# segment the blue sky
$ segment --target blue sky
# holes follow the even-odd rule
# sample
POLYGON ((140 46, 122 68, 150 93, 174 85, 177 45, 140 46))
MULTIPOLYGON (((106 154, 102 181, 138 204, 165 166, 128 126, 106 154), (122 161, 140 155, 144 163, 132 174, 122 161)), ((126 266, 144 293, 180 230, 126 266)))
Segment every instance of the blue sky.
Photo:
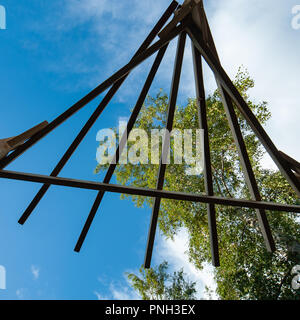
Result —
MULTIPOLYGON (((66 0, 62 1, 27 0, 0 0, 0 5, 5 6, 7 18, 7 30, 0 30, 0 133, 3 138, 15 135, 44 120, 52 120, 119 68, 127 63, 167 6, 169 1, 66 0)), ((40 186, 29 183, 1 180, 0 188, 1 200, 0 223, 0 264, 7 269, 7 290, 0 290, 0 299, 59 299, 136 298, 124 279, 123 272, 137 270, 143 261, 151 209, 136 209, 130 201, 120 201, 118 195, 106 195, 80 254, 75 253, 73 249, 95 197, 95 192, 57 187, 52 187, 23 227, 16 222, 37 191, 40 186)), ((241 64, 248 68, 256 83, 251 95, 256 99, 269 101, 273 116, 267 128, 274 142, 284 151, 299 160, 300 156, 298 145, 299 133, 299 75, 300 31, 292 28, 292 9, 298 1, 257 1, 235 0, 207 2, 207 13, 222 62, 232 78, 241 64)), ((92 129, 62 172, 60 176, 99 181, 102 177, 93 175, 97 145, 96 136, 98 130, 116 125, 120 117, 127 117, 136 100, 150 66, 152 58, 134 71, 92 129)), ((99 102, 102 95, 87 106, 8 167, 12 170, 49 174, 99 102)), ((199 273, 188 263, 185 254, 187 236, 183 230, 173 242, 158 238, 154 254, 154 265, 166 258, 170 261, 172 268, 184 267, 190 278, 197 281, 201 295, 204 284, 213 285, 210 267, 199 273)), ((155 94, 160 87, 169 92, 176 41, 172 42, 150 93, 155 94)), ((190 50, 186 50, 179 99, 179 103, 185 103, 188 97, 194 96, 194 88, 190 50)), ((206 69, 207 90, 211 92, 215 87, 211 73, 206 69)), ((266 166, 272 167, 270 160, 265 158, 266 166)))

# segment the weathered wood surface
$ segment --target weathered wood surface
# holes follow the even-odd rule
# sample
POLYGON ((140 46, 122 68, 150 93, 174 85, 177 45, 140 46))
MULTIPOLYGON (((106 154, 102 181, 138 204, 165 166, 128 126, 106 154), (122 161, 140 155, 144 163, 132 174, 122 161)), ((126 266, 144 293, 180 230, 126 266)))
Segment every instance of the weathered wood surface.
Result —
POLYGON ((48 125, 48 121, 45 121, 17 136, 12 137, 3 139, 0 139, 0 159, 4 158, 8 153, 15 149, 38 132, 44 128, 48 125))
POLYGON ((300 163, 283 152, 281 151, 279 151, 279 152, 285 161, 288 163, 292 170, 296 172, 298 177, 300 176, 300 163))

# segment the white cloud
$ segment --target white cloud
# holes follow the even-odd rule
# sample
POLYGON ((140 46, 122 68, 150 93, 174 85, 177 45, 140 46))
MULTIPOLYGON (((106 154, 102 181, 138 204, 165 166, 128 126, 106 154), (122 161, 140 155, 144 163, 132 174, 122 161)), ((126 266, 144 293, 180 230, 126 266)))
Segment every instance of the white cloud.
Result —
MULTIPOLYGON (((197 297, 199 299, 210 299, 210 298, 205 289, 206 285, 211 291, 213 300, 218 298, 215 292, 216 288, 216 284, 213 278, 213 268, 209 265, 205 265, 202 271, 197 270, 192 263, 190 263, 186 252, 188 249, 188 233, 184 230, 182 230, 175 236, 174 241, 160 237, 162 236, 157 237, 153 261, 153 266, 157 265, 166 260, 169 264, 169 272, 179 271, 181 268, 183 270, 189 280, 196 283, 197 297)), ((108 286, 108 293, 104 294, 94 291, 94 293, 98 300, 140 300, 141 298, 137 292, 132 288, 127 277, 125 275, 123 281, 114 282, 114 281, 110 282, 108 286)), ((103 278, 98 278, 99 282, 105 287, 107 286, 107 281, 103 281, 103 278)), ((128 272, 137 274, 138 270, 131 271, 128 272)))
POLYGON ((130 286, 128 282, 127 281, 127 285, 123 285, 123 286, 120 285, 116 286, 116 285, 112 283, 110 286, 110 291, 113 299, 116 300, 139 300, 140 298, 140 297, 130 286))
POLYGON ((40 274, 40 268, 34 265, 31 265, 31 272, 35 281, 36 280, 39 278, 40 274))
MULTIPOLYGON (((300 156, 300 148, 297 148, 299 137, 299 130, 298 125, 300 114, 299 76, 300 72, 299 56, 300 52, 300 31, 293 30, 291 26, 292 15, 291 10, 295 3, 291 0, 285 1, 257 0, 251 1, 229 0, 225 2, 220 0, 213 3, 213 7, 209 7, 208 15, 218 51, 225 70, 233 77, 239 66, 243 64, 249 71, 255 82, 255 87, 250 94, 258 101, 269 101, 269 108, 273 116, 266 128, 268 133, 278 148, 299 160, 300 156)), ((265 160, 268 166, 274 167, 271 161, 265 160)))
MULTIPOLYGON (((89 0, 85 1, 71 0, 64 5, 59 19, 55 19, 60 21, 56 27, 62 32, 84 24, 86 31, 86 39, 80 44, 81 50, 76 56, 70 55, 59 68, 67 68, 71 72, 75 70, 86 74, 89 69, 91 74, 95 73, 90 81, 89 85, 92 87, 104 80, 124 65, 127 64, 169 4, 168 0, 160 1, 146 1, 132 0, 130 3, 116 0, 107 1, 99 0, 89 0), (84 56, 87 50, 94 53, 99 58, 98 65, 96 66, 85 60, 84 56), (99 69, 99 63, 101 63, 101 69, 99 69), (76 65, 72 68, 74 61, 76 65)), ((126 81, 126 85, 120 89, 120 93, 118 96, 119 101, 126 101, 126 96, 135 96, 137 91, 139 91, 146 77, 149 67, 148 61, 141 66, 136 68, 126 81)), ((58 71, 57 64, 52 66, 58 71)))
MULTIPOLYGON (((98 292, 100 291, 93 291, 96 296, 98 300, 139 300, 141 299, 139 295, 137 293, 130 285, 129 281, 125 275, 123 281, 117 281, 119 282, 111 281, 108 286, 108 291, 109 292, 104 295, 100 293, 98 292)), ((105 287, 107 286, 107 281, 103 281, 103 279, 99 277, 98 281, 105 287)))
POLYGON ((98 291, 94 291, 94 293, 96 296, 98 300, 110 300, 110 299, 104 296, 101 296, 103 295, 98 292, 98 291))
POLYGON ((210 265, 206 265, 201 271, 197 270, 193 264, 189 262, 189 258, 187 253, 188 247, 188 234, 186 230, 182 229, 181 231, 177 233, 173 240, 167 239, 160 237, 157 240, 156 248, 155 252, 154 261, 158 264, 165 260, 168 261, 172 271, 177 271, 183 268, 184 272, 188 277, 190 281, 196 282, 197 295, 199 299, 208 299, 205 289, 206 286, 210 288, 214 293, 212 298, 217 299, 217 295, 215 293, 216 286, 215 282, 213 278, 213 269, 210 265))
MULTIPOLYGON (((49 71, 64 75, 70 73, 82 75, 80 82, 73 89, 82 86, 94 87, 111 75, 121 67, 127 64, 168 6, 170 1, 149 0, 145 1, 134 0, 129 3, 115 0, 88 0, 84 1, 70 0, 64 4, 54 20, 56 24, 49 29, 54 30, 59 34, 64 34, 83 25, 86 31, 85 39, 79 39, 80 50, 66 51, 61 59, 61 63, 48 61, 46 67, 49 71), (91 56, 96 59, 87 59, 91 56)), ((126 102, 130 98, 135 98, 143 86, 155 55, 155 54, 133 70, 116 96, 119 102, 126 102)), ((152 87, 154 94, 162 87, 169 94, 176 50, 176 38, 170 44, 152 87)), ((188 97, 194 94, 194 84, 190 44, 187 38, 187 50, 185 51, 180 90, 181 95, 188 97)), ((39 25, 35 28, 37 32, 49 32, 39 25)))

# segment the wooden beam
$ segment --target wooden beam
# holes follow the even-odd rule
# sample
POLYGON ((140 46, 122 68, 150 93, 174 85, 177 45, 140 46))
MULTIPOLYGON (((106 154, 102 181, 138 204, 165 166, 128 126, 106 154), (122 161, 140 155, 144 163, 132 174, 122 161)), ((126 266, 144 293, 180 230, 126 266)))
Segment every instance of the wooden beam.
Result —
POLYGON ((300 163, 283 152, 281 151, 279 151, 279 152, 285 161, 288 163, 292 170, 293 170, 297 173, 300 174, 300 163))
MULTIPOLYGON (((248 154, 247 150, 233 105, 231 98, 216 76, 216 80, 221 96, 221 97, 228 121, 237 149, 242 167, 245 179, 252 198, 254 200, 260 201, 261 197, 256 180, 248 154)), ((193 18, 200 29, 202 37, 219 63, 220 61, 215 45, 210 29, 203 6, 198 6, 193 10, 197 10, 197 15, 193 18)), ((266 245, 268 251, 273 253, 276 249, 275 244, 265 211, 261 209, 256 209, 256 213, 258 220, 266 245)))
MULTIPOLYGON (((204 131, 204 170, 203 170, 205 185, 206 194, 210 196, 214 195, 212 174, 211 163, 210 151, 209 138, 209 130, 207 120, 207 110, 205 93, 203 76, 202 59, 201 55, 194 45, 192 43, 192 47, 194 70, 195 84, 196 90, 197 104, 199 127, 201 129, 204 131)), ((220 266, 219 252, 218 243, 218 238, 216 218, 216 212, 214 204, 208 204, 207 206, 208 222, 210 235, 210 239, 212 262, 213 266, 217 267, 220 266)))
POLYGON ((165 37, 168 33, 172 31, 177 25, 179 23, 189 14, 190 14, 191 10, 202 0, 186 0, 179 9, 175 12, 175 16, 174 17, 168 25, 160 32, 158 36, 161 38, 165 37))
POLYGON ((0 169, 3 169, 9 164, 40 140, 64 122, 86 105, 119 80, 124 77, 136 67, 163 47, 182 32, 186 27, 184 22, 177 27, 165 37, 159 40, 136 57, 126 65, 119 70, 80 100, 50 123, 47 127, 43 129, 37 134, 33 137, 17 148, 16 150, 6 157, 0 160, 0 169))
MULTIPOLYGON (((167 119, 166 128, 167 132, 171 132, 173 125, 175 112, 178 93, 181 74, 184 54, 186 39, 186 33, 182 32, 180 36, 179 36, 176 55, 174 68, 171 89, 169 100, 168 112, 167 119)), ((156 197, 153 205, 151 219, 148 236, 146 252, 144 263, 144 268, 150 268, 155 238, 157 226, 160 207, 161 199, 160 197, 156 197)), ((162 154, 158 172, 157 184, 156 187, 158 190, 162 190, 163 188, 166 169, 166 165, 167 155, 169 151, 170 144, 166 136, 162 146, 162 154)))
MULTIPOLYGON (((167 47, 163 47, 159 52, 156 58, 150 71, 140 95, 128 122, 126 131, 128 135, 132 130, 142 107, 152 83, 160 65, 165 53, 167 47)), ((100 191, 97 195, 89 214, 87 218, 74 250, 78 253, 80 251, 84 241, 90 228, 95 216, 102 201, 105 191, 100 191)), ((103 183, 109 183, 112 177, 120 156, 123 150, 125 143, 128 138, 126 134, 124 134, 114 156, 113 160, 108 169, 105 176, 103 183)))
MULTIPOLYGON (((244 140, 242 134, 238 121, 231 98, 221 85, 219 84, 219 89, 221 93, 223 103, 227 117, 233 136, 235 143, 239 156, 240 161, 246 182, 252 198, 254 200, 260 201, 261 197, 256 180, 248 154, 244 140)), ((274 252, 276 249, 275 244, 270 227, 268 221, 265 210, 261 209, 256 209, 256 213, 259 225, 266 244, 267 250, 270 252, 274 252)))
MULTIPOLYGON (((114 83, 100 103, 94 112, 85 124, 69 147, 60 160, 51 173, 51 176, 58 176, 59 174, 90 130, 109 103, 121 86, 125 81, 128 75, 128 74, 123 77, 114 83)), ((177 2, 172 2, 160 19, 146 38, 133 57, 131 61, 144 52, 156 37, 158 33, 168 20, 172 13, 175 9, 177 5, 177 2)), ((20 224, 24 224, 50 187, 49 185, 44 185, 37 193, 36 195, 24 212, 20 218, 19 221, 20 224)), ((158 60, 162 61, 161 60, 165 52, 168 44, 159 50, 158 57, 155 61, 155 68, 158 60)), ((156 69, 150 74, 156 73, 157 70, 156 69)))
POLYGON ((300 197, 300 185, 299 181, 283 159, 278 150, 262 126, 245 101, 224 70, 219 62, 203 40, 196 25, 188 25, 187 31, 191 39, 206 61, 223 87, 228 93, 233 101, 263 145, 274 161, 282 173, 286 178, 299 197, 300 197))
POLYGON ((289 212, 300 213, 300 205, 290 205, 279 203, 274 203, 262 201, 247 200, 243 199, 225 198, 221 197, 196 194, 191 194, 161 190, 149 189, 124 186, 97 182, 58 177, 54 177, 43 175, 11 171, 4 170, 0 170, 0 178, 15 180, 32 182, 83 189, 101 191, 124 194, 144 196, 148 197, 169 199, 173 200, 188 201, 202 203, 209 203, 217 205, 223 205, 227 206, 260 209, 282 212, 289 212))
POLYGON ((7 154, 15 149, 19 146, 23 144, 24 142, 32 137, 46 127, 47 127, 48 123, 49 122, 45 121, 41 123, 28 130, 20 135, 9 138, 3 139, 0 140, 0 159, 4 158, 7 154))

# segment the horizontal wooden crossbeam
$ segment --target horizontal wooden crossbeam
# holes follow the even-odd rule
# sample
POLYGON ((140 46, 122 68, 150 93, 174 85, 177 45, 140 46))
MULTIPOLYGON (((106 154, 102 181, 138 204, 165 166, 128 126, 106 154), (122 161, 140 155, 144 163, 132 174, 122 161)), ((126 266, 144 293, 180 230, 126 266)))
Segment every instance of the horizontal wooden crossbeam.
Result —
POLYGON ((192 194, 180 192, 167 191, 124 186, 97 182, 73 179, 68 178, 54 177, 43 175, 11 171, 4 170, 0 170, 0 178, 40 183, 53 185, 70 187, 83 189, 103 191, 108 192, 143 196, 156 198, 159 197, 165 199, 188 201, 202 203, 210 203, 220 205, 258 209, 262 209, 274 211, 278 211, 300 213, 300 205, 291 205, 261 201, 257 201, 241 199, 227 198, 213 196, 209 196, 201 194, 192 194))

